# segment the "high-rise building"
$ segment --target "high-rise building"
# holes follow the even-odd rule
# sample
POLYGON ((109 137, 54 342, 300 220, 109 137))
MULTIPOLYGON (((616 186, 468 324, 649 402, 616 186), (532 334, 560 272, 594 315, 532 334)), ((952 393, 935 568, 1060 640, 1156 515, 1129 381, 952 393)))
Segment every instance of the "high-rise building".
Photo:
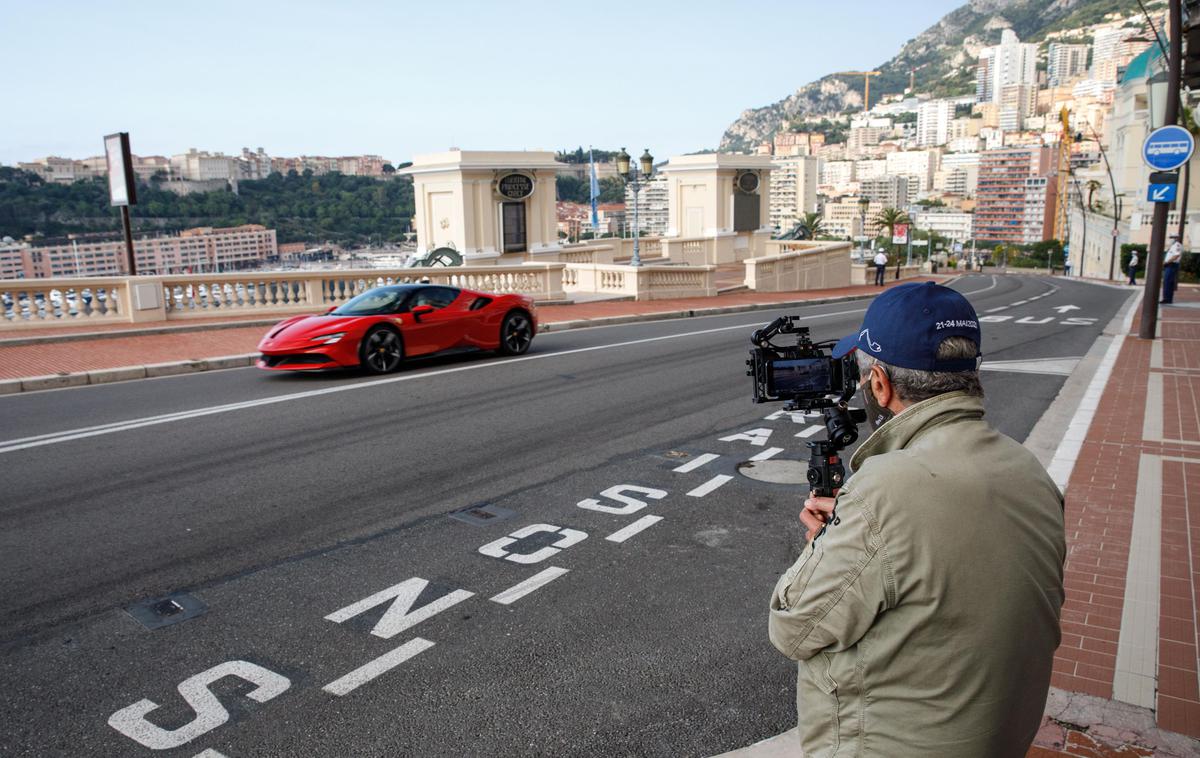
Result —
POLYGON ((770 196, 769 217, 771 226, 785 231, 803 219, 805 213, 817 212, 818 158, 814 156, 796 155, 783 157, 777 156, 772 160, 772 169, 769 176, 770 196))
POLYGON ((773 155, 785 157, 790 156, 801 156, 814 155, 819 147, 824 145, 825 139, 824 134, 804 132, 777 132, 773 139, 773 155))
POLYGON ((669 191, 666 174, 656 174, 653 178, 643 183, 642 188, 637 196, 637 206, 635 214, 634 194, 630 185, 626 185, 625 194, 625 222, 628 231, 631 235, 635 224, 635 219, 641 235, 661 236, 666 234, 669 221, 668 198, 669 191))
POLYGON ((910 203, 909 178, 905 176, 898 176, 888 175, 869 179, 859 179, 859 195, 863 196, 885 208, 904 208, 910 203))
POLYGON ((887 174, 910 177, 909 192, 915 198, 916 193, 927 191, 931 188, 934 174, 938 166, 938 160, 939 154, 937 150, 917 150, 890 153, 886 158, 887 174))
POLYGON ((1038 45, 1022 43, 1011 29, 1003 29, 999 45, 983 49, 980 53, 976 79, 976 102, 997 102, 1003 86, 1011 84, 1024 84, 1036 90, 1037 76, 1037 61, 1038 45))
POLYGON ((860 205, 856 196, 826 203, 823 209, 822 225, 830 236, 841 238, 850 238, 862 235, 864 222, 866 229, 865 234, 874 237, 881 232, 877 219, 884 206, 872 201, 864 210, 860 205))
POLYGON ((854 161, 841 160, 839 161, 824 161, 820 167, 820 184, 836 187, 851 183, 855 178, 855 165, 854 161))
POLYGON ((1110 27, 1097 30, 1093 35, 1091 79, 1104 82, 1115 82, 1117 74, 1117 55, 1118 47, 1127 34, 1127 30, 1121 27, 1110 27))
POLYGON ((1049 147, 1024 146, 985 151, 981 154, 973 232, 974 239, 996 242, 1026 244, 1050 239, 1053 232, 1054 209, 1056 200, 1056 182, 1053 151, 1049 147))
POLYGON ((954 118, 955 106, 951 100, 932 100, 919 104, 917 111, 917 144, 922 147, 929 147, 943 145, 949 138, 950 124, 954 118))
POLYGON ((1083 44, 1066 44, 1052 41, 1049 46, 1047 58, 1047 67, 1048 83, 1051 88, 1063 85, 1087 72, 1087 63, 1089 47, 1083 44))

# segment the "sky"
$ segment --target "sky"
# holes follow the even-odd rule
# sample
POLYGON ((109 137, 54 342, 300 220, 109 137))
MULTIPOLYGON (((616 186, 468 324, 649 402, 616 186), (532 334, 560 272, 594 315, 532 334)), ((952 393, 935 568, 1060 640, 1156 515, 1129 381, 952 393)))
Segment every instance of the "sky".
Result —
POLYGON ((237 2, 101 2, 0 0, 5 62, 0 88, 0 165, 54 155, 78 158, 102 154, 102 135, 128 130, 134 154, 168 156, 192 148, 229 153, 260 147, 277 156, 379 154, 395 162, 450 148, 500 150, 627 147, 634 156, 648 148, 657 159, 717 146, 723 132, 744 109, 770 104, 826 73, 875 67, 964 0, 874 0, 773 2, 745 0, 671 2, 612 0, 602 3, 444 0, 237 2))

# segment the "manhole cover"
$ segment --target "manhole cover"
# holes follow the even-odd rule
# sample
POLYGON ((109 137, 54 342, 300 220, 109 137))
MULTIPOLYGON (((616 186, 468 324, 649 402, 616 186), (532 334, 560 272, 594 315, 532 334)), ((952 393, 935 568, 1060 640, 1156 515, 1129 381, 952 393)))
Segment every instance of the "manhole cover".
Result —
POLYGON ((738 464, 738 471, 745 476, 754 480, 777 484, 808 485, 807 475, 808 465, 806 461, 784 460, 768 460, 764 461, 746 461, 738 464))
POLYGON ((450 513, 450 517, 473 525, 484 525, 508 519, 515 515, 514 511, 490 504, 485 504, 470 507, 450 513))
POLYGON ((147 629, 154 630, 196 617, 206 612, 207 606, 200 599, 185 593, 176 593, 169 596, 144 600, 125 608, 126 612, 147 629))

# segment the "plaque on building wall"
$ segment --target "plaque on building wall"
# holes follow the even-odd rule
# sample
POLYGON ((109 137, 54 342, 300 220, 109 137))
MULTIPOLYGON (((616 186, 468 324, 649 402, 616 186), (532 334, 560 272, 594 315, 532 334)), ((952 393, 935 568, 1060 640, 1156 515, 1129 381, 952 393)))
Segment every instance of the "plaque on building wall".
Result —
POLYGON ((748 194, 753 193, 759 188, 759 177, 757 173, 747 171, 739 174, 736 181, 738 189, 743 192, 748 194))
POLYGON ((523 200, 532 195, 534 190, 534 180, 528 175, 514 172, 500 177, 497 181, 496 187, 497 193, 507 200, 523 200))

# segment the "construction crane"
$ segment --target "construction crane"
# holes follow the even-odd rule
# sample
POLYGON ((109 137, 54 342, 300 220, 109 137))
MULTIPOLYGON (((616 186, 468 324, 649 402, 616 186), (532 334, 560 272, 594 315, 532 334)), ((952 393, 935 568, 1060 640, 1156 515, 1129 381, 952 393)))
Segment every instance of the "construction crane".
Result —
POLYGON ((910 81, 908 89, 909 94, 915 90, 915 73, 919 70, 929 65, 929 63, 924 63, 909 69, 910 77, 910 81))
POLYGON ((864 77, 864 103, 863 112, 868 111, 870 107, 869 100, 870 77, 880 75, 881 71, 848 71, 838 72, 838 75, 860 75, 864 77))
POLYGON ((1068 200, 1069 196, 1068 185, 1070 174, 1070 159, 1073 134, 1070 128, 1068 108, 1063 107, 1059 114, 1062 130, 1058 150, 1057 174, 1056 211, 1055 217, 1054 238, 1062 243, 1066 242, 1065 237, 1068 221, 1068 200))

